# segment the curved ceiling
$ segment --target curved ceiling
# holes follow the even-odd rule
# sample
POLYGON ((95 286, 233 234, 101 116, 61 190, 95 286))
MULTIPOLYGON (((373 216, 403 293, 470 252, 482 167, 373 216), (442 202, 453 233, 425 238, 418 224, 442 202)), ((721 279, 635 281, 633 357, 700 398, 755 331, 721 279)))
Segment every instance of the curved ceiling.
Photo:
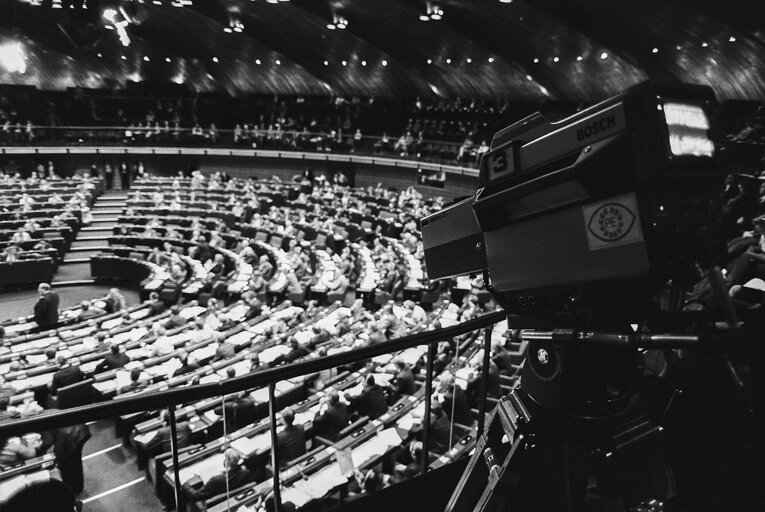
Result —
POLYGON ((27 60, 25 73, 4 69, 0 54, 0 83, 25 84, 53 90, 69 87, 116 87, 128 81, 176 82, 198 91, 224 90, 232 94, 259 93, 378 96, 428 95, 545 100, 588 101, 601 99, 648 78, 712 85, 721 99, 765 99, 765 9, 747 0, 515 0, 508 3, 497 0, 327 0, 194 0, 190 7, 172 7, 169 0, 86 0, 87 10, 56 9, 17 0, 0 0, 0 46, 18 42, 27 60), (101 12, 122 5, 130 16, 129 47, 121 44, 116 30, 107 30, 101 12), (442 20, 420 21, 428 8, 443 10, 442 20), (341 19, 348 20, 346 29, 327 27, 341 19), (241 33, 229 30, 235 20, 243 25, 241 33))

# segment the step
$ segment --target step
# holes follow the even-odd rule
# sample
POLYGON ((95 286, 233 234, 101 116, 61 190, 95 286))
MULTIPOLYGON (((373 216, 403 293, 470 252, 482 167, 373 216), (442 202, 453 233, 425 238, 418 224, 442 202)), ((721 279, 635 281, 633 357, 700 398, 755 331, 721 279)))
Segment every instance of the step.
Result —
MULTIPOLYGON (((100 233, 100 232, 112 234, 112 230, 107 227, 99 227, 87 226, 89 227, 84 227, 80 229, 80 233, 89 233, 89 236, 96 236, 95 233, 100 233)), ((103 235, 106 236, 108 235, 103 235)))
POLYGON ((62 265, 72 264, 83 263, 88 263, 90 262, 90 258, 73 258, 71 259, 65 259, 59 264, 62 265))
POLYGON ((117 223, 119 218, 115 217, 95 217, 94 215, 94 219, 91 223, 91 227, 93 224, 100 223, 117 223))
POLYGON ((86 263, 78 260, 86 260, 86 262, 90 262, 90 257, 104 252, 104 250, 99 250, 92 248, 84 248, 74 251, 72 251, 66 255, 62 263, 64 264, 73 263, 86 263))
POLYGON ((72 286, 91 285, 96 283, 96 280, 92 279, 75 280, 61 281, 56 281, 55 279, 51 282, 51 286, 56 287, 72 286))
POLYGON ((102 245, 95 246, 73 247, 70 248, 69 253, 78 252, 92 251, 101 250, 110 250, 111 247, 105 244, 100 244, 102 245))
POLYGON ((106 237, 104 236, 92 235, 88 236, 84 236, 80 235, 81 236, 77 236, 74 242, 87 241, 92 241, 97 240, 102 241, 106 241, 106 237))
POLYGON ((91 210, 91 212, 94 216, 99 215, 110 214, 115 215, 120 215, 123 213, 121 209, 99 208, 95 205, 91 210))

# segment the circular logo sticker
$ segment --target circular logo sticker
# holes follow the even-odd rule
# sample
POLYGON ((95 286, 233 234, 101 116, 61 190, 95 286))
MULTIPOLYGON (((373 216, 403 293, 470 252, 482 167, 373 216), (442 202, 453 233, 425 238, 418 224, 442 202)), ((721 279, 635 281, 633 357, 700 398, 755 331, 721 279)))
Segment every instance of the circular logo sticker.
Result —
POLYGON ((546 365, 549 361, 549 354, 545 349, 541 348, 537 351, 537 357, 539 361, 542 365, 546 365))
POLYGON ((632 211, 623 205, 616 203, 610 203, 602 206, 593 213, 588 223, 588 230, 598 239, 604 242, 615 242, 620 240, 628 234, 634 225, 636 217, 632 211))

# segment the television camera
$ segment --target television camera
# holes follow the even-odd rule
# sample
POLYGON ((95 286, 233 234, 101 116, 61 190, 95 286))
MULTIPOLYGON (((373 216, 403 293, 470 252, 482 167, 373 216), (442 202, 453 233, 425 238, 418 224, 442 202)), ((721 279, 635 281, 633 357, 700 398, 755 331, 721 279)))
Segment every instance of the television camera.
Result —
POLYGON ((421 220, 428 276, 432 279, 482 273, 485 287, 508 314, 508 328, 519 329, 528 346, 518 389, 500 402, 449 505, 448 511, 496 509, 539 510, 660 510, 665 502, 681 511, 704 502, 703 479, 684 476, 691 472, 689 451, 667 450, 665 440, 706 439, 715 428, 728 427, 755 410, 748 380, 750 351, 741 363, 741 347, 764 332, 757 322, 741 322, 730 300, 720 266, 727 252, 722 230, 719 195, 725 176, 717 165, 709 115, 716 103, 711 88, 684 84, 669 86, 646 82, 557 122, 549 122, 538 112, 498 132, 481 160, 477 193, 421 220), (696 415, 708 405, 709 382, 722 389, 728 421, 699 424, 696 415), (703 278, 716 300, 697 311, 688 312, 687 291, 703 278), (678 499, 676 473, 681 473, 682 499, 678 499), (743 396, 747 406, 731 406, 743 396))

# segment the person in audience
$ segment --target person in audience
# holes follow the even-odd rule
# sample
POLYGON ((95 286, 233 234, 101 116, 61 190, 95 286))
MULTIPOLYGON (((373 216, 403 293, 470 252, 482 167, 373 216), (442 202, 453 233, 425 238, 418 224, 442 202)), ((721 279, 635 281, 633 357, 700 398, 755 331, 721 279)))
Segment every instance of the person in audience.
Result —
POLYGON ((82 462, 82 450, 85 444, 91 437, 91 433, 89 427, 83 423, 77 425, 69 426, 54 430, 52 434, 53 438, 53 452, 55 456, 57 466, 61 472, 62 480, 72 491, 76 495, 81 493, 84 488, 84 478, 82 462))
POLYGON ((332 390, 329 394, 319 413, 314 420, 313 426, 315 435, 322 437, 331 441, 336 441, 341 430, 349 425, 349 420, 350 416, 348 406, 340 401, 340 397, 338 391, 332 390))
MULTIPOLYGON (((152 457, 162 453, 168 453, 171 449, 171 439, 170 416, 168 412, 162 413, 163 426, 157 430, 156 434, 145 444, 144 449, 148 457, 152 457)), ((178 449, 188 446, 190 443, 192 434, 189 421, 185 420, 176 420, 177 442, 178 449)))
MULTIPOLYGON (((4 388, 0 387, 0 422, 2 422, 21 417, 21 413, 17 409, 13 408, 9 409, 10 403, 10 396, 16 392, 11 388, 4 388), (13 392, 7 392, 8 389, 13 390, 13 392)), ((4 384, 3 382, 0 386, 4 384)))
POLYGON ((106 313, 101 309, 96 307, 92 307, 92 302, 85 300, 80 303, 80 307, 81 311, 78 317, 78 320, 86 320, 100 316, 106 313))
POLYGON ((179 305, 173 305, 170 309, 171 315, 168 319, 164 324, 165 330, 171 330, 176 328, 181 327, 187 323, 187 319, 182 315, 180 314, 181 308, 179 305))
POLYGON ((16 464, 33 458, 37 456, 37 451, 42 445, 42 438, 37 434, 36 436, 13 437, 5 438, 0 438, 0 468, 11 466, 16 464))
POLYGON ((155 316, 160 314, 164 312, 166 307, 163 301, 159 300, 159 294, 154 291, 149 294, 149 316, 155 316))
POLYGON ((189 360, 189 355, 187 351, 183 350, 178 354, 178 358, 181 364, 181 366, 174 371, 172 375, 174 377, 176 377, 191 373, 198 369, 197 365, 189 360))
POLYGON ((512 375, 516 372, 513 366, 513 357, 511 352, 507 350, 501 340, 495 340, 492 344, 492 350, 491 357, 497 367, 500 374, 508 375, 512 375))
POLYGON ((470 411, 469 403, 465 392, 460 386, 456 385, 455 377, 449 371, 444 371, 439 378, 439 387, 435 394, 437 401, 441 404, 444 411, 451 421, 467 426, 471 426, 474 420, 470 411))
POLYGON ((147 387, 148 387, 149 383, 148 381, 142 381, 140 380, 142 373, 141 368, 133 368, 130 372, 130 383, 120 389, 120 394, 123 394, 138 391, 147 387))
POLYGON ((52 348, 49 348, 45 350, 44 354, 46 359, 45 360, 45 364, 46 366, 50 366, 57 365, 58 364, 56 360, 56 350, 52 348))
POLYGON ((300 358, 304 357, 310 353, 309 349, 303 346, 301 346, 297 339, 291 336, 288 341, 290 347, 290 351, 284 356, 283 361, 288 364, 300 358))
POLYGON ((212 362, 214 362, 231 358, 236 354, 236 348, 234 344, 224 339, 218 346, 216 350, 215 355, 212 362))
POLYGON ((113 343, 110 348, 110 353, 106 355, 103 361, 97 365, 95 369, 96 373, 104 372, 112 369, 116 369, 124 367, 128 363, 130 362, 130 358, 126 353, 121 352, 119 344, 113 343))
POLYGON ((50 284, 46 283, 41 283, 38 287, 38 292, 39 298, 34 307, 34 320, 41 329, 46 329, 55 326, 58 322, 59 314, 58 310, 59 302, 59 295, 52 289, 50 284))
POLYGON ((429 435, 430 449, 434 452, 441 454, 449 450, 451 446, 451 428, 450 421, 443 408, 442 404, 434 399, 431 403, 431 413, 429 435))
POLYGON ((108 313, 112 313, 120 311, 127 309, 127 303, 125 298, 120 291, 116 288, 111 288, 109 291, 105 300, 106 304, 106 310, 108 313))
MULTIPOLYGON (((253 481, 253 477, 249 470, 241 464, 242 454, 233 448, 229 448, 224 452, 223 465, 223 473, 211 477, 205 484, 198 488, 194 488, 194 481, 188 482, 182 486, 187 498, 190 503, 203 502, 209 498, 224 493, 228 490, 236 489, 248 483, 253 481)), ((189 506, 189 511, 194 510, 189 506)))
POLYGON ((373 375, 369 375, 360 395, 350 400, 352 405, 360 416, 367 416, 371 421, 384 414, 388 409, 387 401, 383 388, 377 384, 373 375))
POLYGON ((152 358, 153 357, 168 355, 174 351, 174 344, 167 335, 167 330, 162 326, 157 327, 157 336, 155 340, 151 345, 150 353, 152 358))
POLYGON ((282 411, 282 418, 284 422, 284 428, 277 433, 277 461, 282 468, 290 461, 306 453, 306 438, 303 426, 294 424, 295 414, 292 408, 288 407, 282 411))
POLYGON ((50 393, 55 396, 60 388, 66 387, 77 383, 81 381, 85 378, 80 368, 78 358, 66 359, 68 358, 60 354, 57 358, 57 363, 59 366, 59 370, 53 374, 52 379, 48 386, 50 393))
POLYGON ((376 321, 370 321, 368 325, 369 332, 367 342, 369 345, 373 345, 379 343, 387 341, 385 334, 376 321))
POLYGON ((392 363, 397 369, 397 371, 392 384, 393 391, 396 396, 407 395, 413 395, 416 391, 415 378, 410 366, 400 358, 395 358, 392 363))

